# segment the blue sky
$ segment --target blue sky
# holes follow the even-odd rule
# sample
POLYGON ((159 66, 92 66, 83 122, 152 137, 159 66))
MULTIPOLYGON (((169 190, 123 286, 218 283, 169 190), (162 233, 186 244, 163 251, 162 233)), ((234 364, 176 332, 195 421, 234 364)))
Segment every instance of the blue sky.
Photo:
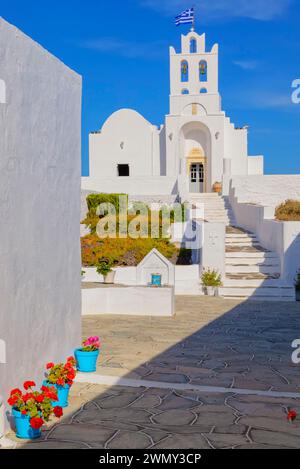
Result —
POLYGON ((154 124, 160 125, 168 112, 169 78, 169 65, 168 46, 173 45, 178 49, 180 41, 180 34, 188 31, 188 26, 175 27, 173 17, 187 7, 196 5, 197 23, 196 29, 199 33, 206 32, 209 48, 217 41, 220 45, 220 90, 223 100, 223 108, 237 126, 250 125, 249 150, 251 155, 264 154, 266 173, 300 173, 300 106, 291 102, 292 81, 300 77, 300 0, 128 0, 118 1, 90 0, 54 0, 50 2, 31 0, 1 0, 0 15, 21 29, 83 76, 83 174, 88 175, 88 132, 99 129, 108 116, 117 109, 127 107, 136 109, 154 124))

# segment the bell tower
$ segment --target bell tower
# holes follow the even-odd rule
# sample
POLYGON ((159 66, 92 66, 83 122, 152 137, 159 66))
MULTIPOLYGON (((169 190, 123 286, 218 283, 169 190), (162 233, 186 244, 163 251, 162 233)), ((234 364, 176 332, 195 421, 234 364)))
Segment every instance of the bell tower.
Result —
POLYGON ((216 43, 210 52, 206 52, 205 34, 199 35, 193 30, 186 35, 181 36, 181 52, 177 54, 174 48, 170 46, 170 86, 171 90, 170 97, 170 115, 182 114, 183 109, 188 105, 201 105, 209 112, 220 112, 220 97, 218 87, 218 46, 216 43))

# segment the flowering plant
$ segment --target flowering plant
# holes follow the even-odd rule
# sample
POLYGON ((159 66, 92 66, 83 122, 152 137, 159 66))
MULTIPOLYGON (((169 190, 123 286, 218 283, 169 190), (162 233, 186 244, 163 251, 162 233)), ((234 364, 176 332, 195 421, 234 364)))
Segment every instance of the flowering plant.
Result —
POLYGON ((99 350, 100 346, 101 346, 100 339, 98 336, 90 337, 86 340, 83 342, 83 346, 82 351, 85 352, 93 352, 99 350))
POLYGON ((50 388, 43 386, 40 391, 34 391, 33 388, 37 385, 32 381, 27 381, 23 384, 26 394, 19 389, 12 390, 8 400, 8 404, 25 416, 25 415, 30 417, 30 424, 33 429, 40 429, 44 423, 49 421, 52 414, 59 418, 63 416, 63 411, 61 407, 53 406, 52 402, 58 401, 57 392, 55 388, 50 388))
POLYGON ((72 386, 76 375, 76 368, 75 366, 76 362, 74 357, 69 357, 66 363, 55 364, 51 362, 46 365, 48 371, 46 374, 46 379, 49 384, 63 386, 67 385, 72 386))

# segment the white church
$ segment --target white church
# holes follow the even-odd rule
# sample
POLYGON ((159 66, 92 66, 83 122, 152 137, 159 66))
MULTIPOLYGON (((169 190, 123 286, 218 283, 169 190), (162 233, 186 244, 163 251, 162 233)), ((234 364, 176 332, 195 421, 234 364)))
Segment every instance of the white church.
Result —
POLYGON ((90 134, 90 178, 83 178, 83 189, 107 192, 125 192, 131 196, 166 196, 179 196, 180 200, 187 200, 189 194, 206 193, 212 192, 215 183, 223 183, 223 194, 228 194, 228 182, 233 175, 263 175, 263 156, 248 156, 248 127, 236 128, 222 109, 221 97, 219 91, 219 48, 216 43, 210 51, 206 51, 205 34, 199 35, 193 30, 181 38, 181 50, 178 54, 174 48, 170 46, 170 112, 165 117, 165 123, 159 128, 150 123, 134 110, 122 109, 111 115, 104 124, 101 131, 90 134))
MULTIPOLYGON (((89 192, 126 193, 131 201, 141 200, 147 203, 172 203, 176 201, 191 203, 193 219, 204 225, 205 237, 201 250, 200 267, 213 267, 221 272, 223 280, 222 294, 226 297, 295 301, 294 277, 300 268, 300 222, 280 222, 275 219, 275 208, 286 199, 300 199, 300 175, 264 175, 264 156, 249 156, 248 151, 248 127, 236 128, 222 109, 221 98, 219 91, 219 48, 216 43, 210 51, 206 51, 205 34, 199 35, 192 29, 188 34, 181 37, 181 51, 177 53, 174 48, 170 46, 170 111, 160 128, 151 124, 134 110, 122 109, 111 115, 104 124, 101 130, 90 134, 90 176, 82 178, 82 207, 86 208, 85 197, 89 192)), ((185 286, 175 284, 175 293, 193 294, 199 290, 199 273, 196 269, 189 278, 186 269, 182 277, 185 286)), ((179 243, 183 239, 172 240, 179 243)))

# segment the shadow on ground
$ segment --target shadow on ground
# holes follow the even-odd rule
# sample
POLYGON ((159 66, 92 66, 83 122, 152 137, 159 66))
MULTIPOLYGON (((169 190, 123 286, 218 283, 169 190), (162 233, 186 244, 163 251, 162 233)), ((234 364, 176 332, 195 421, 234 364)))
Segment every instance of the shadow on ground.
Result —
POLYGON ((197 297, 177 297, 176 302, 176 316, 172 318, 152 318, 109 316, 87 317, 83 319, 83 336, 99 334, 102 338, 103 346, 97 372, 105 382, 110 376, 135 380, 157 381, 154 387, 145 386, 137 387, 82 383, 76 383, 72 391, 71 404, 62 421, 43 432, 43 439, 35 442, 18 443, 19 448, 108 448, 199 449, 214 448, 300 448, 300 422, 288 423, 286 417, 287 408, 292 408, 300 412, 300 400, 285 396, 287 392, 300 393, 299 376, 299 366, 293 365, 291 358, 292 351, 291 344, 294 339, 300 337, 299 322, 300 303, 264 303, 247 301, 243 303, 215 298, 197 297), (281 392, 283 397, 263 396, 255 395, 255 390, 281 392), (196 386, 212 386, 210 393, 196 386), (244 395, 235 389, 245 389, 244 395))

